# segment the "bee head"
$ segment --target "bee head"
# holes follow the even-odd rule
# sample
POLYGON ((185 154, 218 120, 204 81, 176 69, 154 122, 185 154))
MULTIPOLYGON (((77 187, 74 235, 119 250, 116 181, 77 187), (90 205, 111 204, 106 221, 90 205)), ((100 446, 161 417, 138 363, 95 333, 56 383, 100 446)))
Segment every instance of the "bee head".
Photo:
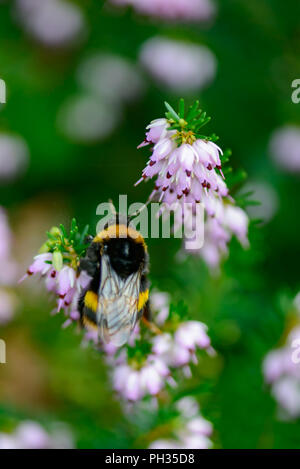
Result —
POLYGON ((123 277, 126 277, 131 274, 138 271, 138 270, 145 260, 145 249, 141 243, 136 243, 134 239, 128 237, 126 238, 111 238, 107 241, 105 243, 104 247, 105 253, 109 256, 111 265, 118 274, 123 277))

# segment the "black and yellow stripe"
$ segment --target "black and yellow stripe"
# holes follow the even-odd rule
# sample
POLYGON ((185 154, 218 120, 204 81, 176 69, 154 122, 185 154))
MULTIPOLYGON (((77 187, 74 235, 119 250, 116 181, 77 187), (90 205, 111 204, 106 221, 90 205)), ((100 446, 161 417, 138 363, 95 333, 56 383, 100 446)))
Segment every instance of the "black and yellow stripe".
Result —
POLYGON ((88 329, 92 328, 95 329, 97 328, 97 319, 96 315, 98 304, 98 294, 91 290, 87 290, 81 298, 79 302, 79 309, 81 320, 82 326, 88 329))
POLYGON ((98 296, 94 291, 88 290, 85 295, 84 298, 84 304, 86 308, 91 310, 94 314, 95 313, 97 312, 98 302, 98 296))
POLYGON ((124 224, 112 224, 97 234, 93 241, 97 243, 101 242, 106 241, 112 238, 126 238, 128 237, 132 239, 137 243, 142 244, 146 252, 147 250, 147 246, 143 237, 138 231, 131 227, 124 224))

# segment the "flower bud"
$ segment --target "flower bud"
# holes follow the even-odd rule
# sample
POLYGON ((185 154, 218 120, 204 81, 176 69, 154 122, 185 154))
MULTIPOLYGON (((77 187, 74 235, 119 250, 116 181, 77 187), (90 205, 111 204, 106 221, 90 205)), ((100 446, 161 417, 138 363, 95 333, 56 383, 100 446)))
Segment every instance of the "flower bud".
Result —
POLYGON ((53 253, 52 262, 53 267, 56 271, 60 271, 62 269, 63 265, 63 257, 60 251, 56 251, 53 253))
POLYGON ((61 236, 61 232, 59 228, 55 226, 53 226, 50 231, 50 234, 54 236, 59 237, 61 236))
POLYGON ((49 246, 48 241, 44 243, 39 250, 39 254, 43 254, 49 252, 49 246))

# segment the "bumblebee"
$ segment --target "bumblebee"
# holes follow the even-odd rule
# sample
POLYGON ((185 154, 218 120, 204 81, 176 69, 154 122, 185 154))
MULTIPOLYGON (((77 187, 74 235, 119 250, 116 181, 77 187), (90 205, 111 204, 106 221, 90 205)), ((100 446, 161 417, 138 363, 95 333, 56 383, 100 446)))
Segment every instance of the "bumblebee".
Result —
POLYGON ((85 256, 80 263, 79 270, 84 271, 91 277, 91 281, 79 299, 79 308, 82 326, 88 329, 97 329, 100 338, 105 344, 110 342, 119 347, 128 341, 129 336, 136 324, 143 314, 147 317, 149 304, 149 285, 147 277, 149 261, 147 246, 143 237, 138 231, 131 227, 129 218, 116 214, 112 220, 106 224, 103 230, 92 239, 85 256))

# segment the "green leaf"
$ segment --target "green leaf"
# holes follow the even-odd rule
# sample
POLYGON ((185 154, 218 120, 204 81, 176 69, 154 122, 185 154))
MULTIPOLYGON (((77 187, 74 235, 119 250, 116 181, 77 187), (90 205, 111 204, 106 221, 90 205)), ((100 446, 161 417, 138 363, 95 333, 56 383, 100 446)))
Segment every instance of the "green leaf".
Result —
POLYGON ((80 237, 79 244, 83 244, 84 242, 84 240, 86 236, 88 233, 89 229, 89 225, 86 225, 80 237))
POLYGON ((56 271, 60 271, 62 269, 63 265, 63 257, 60 251, 59 250, 55 250, 53 254, 52 260, 52 264, 54 268, 56 271))
POLYGON ((168 111, 174 120, 178 122, 180 119, 179 115, 176 112, 166 101, 165 103, 164 103, 168 111))
POLYGON ((185 109, 185 103, 183 98, 181 98, 179 102, 179 114, 180 118, 184 119, 185 109))
POLYGON ((67 235, 64 225, 60 224, 60 226, 59 227, 61 231, 65 238, 67 235))
POLYGON ((199 101, 197 100, 190 108, 188 114, 186 118, 187 121, 194 119, 198 112, 201 112, 201 110, 198 110, 199 105, 199 101))

